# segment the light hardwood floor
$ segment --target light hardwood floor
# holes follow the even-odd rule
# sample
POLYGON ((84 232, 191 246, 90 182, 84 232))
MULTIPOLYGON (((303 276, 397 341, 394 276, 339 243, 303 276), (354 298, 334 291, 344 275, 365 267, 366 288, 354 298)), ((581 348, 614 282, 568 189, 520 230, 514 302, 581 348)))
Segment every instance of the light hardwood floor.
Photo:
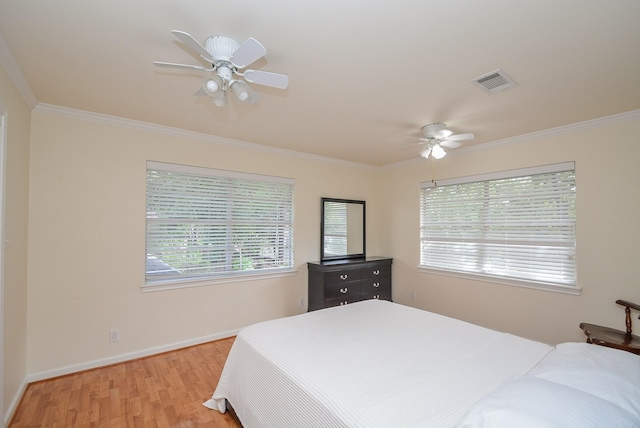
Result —
POLYGON ((228 413, 224 414, 206 408, 201 404, 210 398, 217 384, 229 351, 235 338, 230 338, 105 367, 33 383, 28 386, 9 427, 199 427, 240 427, 239 422, 228 413))

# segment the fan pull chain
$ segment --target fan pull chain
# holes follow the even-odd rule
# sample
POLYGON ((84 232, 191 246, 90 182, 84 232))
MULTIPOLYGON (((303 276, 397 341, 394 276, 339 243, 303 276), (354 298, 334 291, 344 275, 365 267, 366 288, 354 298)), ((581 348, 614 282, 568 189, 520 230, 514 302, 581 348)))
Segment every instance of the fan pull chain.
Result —
POLYGON ((435 180, 435 172, 436 164, 435 159, 432 155, 431 157, 432 165, 432 180, 431 180, 435 188, 436 186, 437 188, 437 183, 435 180))

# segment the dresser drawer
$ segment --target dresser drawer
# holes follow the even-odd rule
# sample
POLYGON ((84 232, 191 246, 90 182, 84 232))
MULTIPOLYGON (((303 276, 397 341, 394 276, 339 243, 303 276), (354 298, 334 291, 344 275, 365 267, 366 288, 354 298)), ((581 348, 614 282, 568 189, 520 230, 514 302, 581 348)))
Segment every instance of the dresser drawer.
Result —
POLYGON ((342 269, 344 270, 330 271, 325 273, 325 284, 333 284, 360 280, 361 275, 360 269, 342 269))
POLYGON ((391 289, 391 279, 388 277, 381 278, 370 278, 361 280, 362 288, 362 292, 369 292, 374 293, 378 292, 382 290, 391 289))
POLYGON ((391 289, 389 288, 390 289, 380 290, 373 293, 362 293, 361 295, 361 300, 375 299, 392 301, 391 294, 391 289))
POLYGON ((391 277, 391 265, 375 265, 373 266, 360 268, 360 272, 361 278, 365 279, 368 278, 374 278, 391 277))
POLYGON ((324 307, 342 306, 348 304, 354 303, 360 301, 365 300, 360 294, 354 296, 338 298, 326 299, 324 301, 324 307))
POLYGON ((336 298, 344 298, 361 295, 360 294, 362 290, 362 286, 360 281, 353 281, 342 283, 325 285, 324 295, 325 299, 336 298))
POLYGON ((361 285, 362 295, 364 299, 377 298, 387 300, 391 300, 391 277, 385 277, 381 278, 365 279, 361 281, 361 285))

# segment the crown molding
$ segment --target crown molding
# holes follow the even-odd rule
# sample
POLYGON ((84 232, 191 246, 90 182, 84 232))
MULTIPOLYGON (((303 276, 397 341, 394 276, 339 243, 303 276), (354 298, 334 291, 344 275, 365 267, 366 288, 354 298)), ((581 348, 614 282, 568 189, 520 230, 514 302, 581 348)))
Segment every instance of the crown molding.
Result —
MULTIPOLYGON (((568 134, 591 129, 617 123, 625 122, 640 119, 640 109, 627 112, 595 119, 560 126, 517 136, 457 149, 447 154, 450 155, 456 155, 486 150, 500 146, 529 142, 533 140, 550 137, 568 134)), ((425 160, 420 158, 389 164, 379 167, 382 169, 404 167, 425 160)))
MULTIPOLYGON (((419 158, 378 166, 374 166, 285 149, 278 148, 187 130, 114 116, 43 103, 38 103, 32 111, 47 114, 61 116, 119 127, 158 133, 176 137, 227 145, 239 148, 254 150, 280 155, 366 169, 385 169, 405 167, 424 160, 419 158)), ((640 119, 640 109, 623 113, 561 126, 508 138, 457 149, 449 154, 456 155, 486 150, 499 146, 523 143, 537 139, 567 134, 590 129, 616 123, 640 119)))
POLYGON ((43 103, 38 103, 33 111, 37 113, 60 116, 118 127, 157 133, 170 136, 232 146, 237 148, 255 150, 285 156, 324 162, 345 166, 374 170, 376 167, 369 165, 332 158, 285 149, 272 147, 198 132, 119 117, 43 103))
POLYGON ((7 73, 10 79, 16 87, 23 98, 30 108, 32 110, 37 106, 38 100, 24 76, 16 60, 1 34, 0 35, 0 63, 7 73))
POLYGON ((640 118, 640 109, 623 113, 565 125, 508 138, 503 139, 481 144, 476 146, 472 146, 456 150, 454 153, 462 153, 488 149, 494 147, 519 143, 528 142, 537 139, 563 135, 605 126, 610 124, 624 122, 640 118))

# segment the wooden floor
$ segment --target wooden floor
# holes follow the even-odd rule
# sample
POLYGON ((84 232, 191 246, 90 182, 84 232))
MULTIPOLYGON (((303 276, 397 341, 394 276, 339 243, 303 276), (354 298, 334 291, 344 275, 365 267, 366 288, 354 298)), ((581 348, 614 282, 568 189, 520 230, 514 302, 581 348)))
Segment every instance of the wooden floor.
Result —
POLYGON ((241 426, 228 412, 224 415, 201 404, 209 399, 217 384, 229 351, 235 338, 230 338, 106 367, 33 383, 28 386, 9 427, 234 427, 241 426))

